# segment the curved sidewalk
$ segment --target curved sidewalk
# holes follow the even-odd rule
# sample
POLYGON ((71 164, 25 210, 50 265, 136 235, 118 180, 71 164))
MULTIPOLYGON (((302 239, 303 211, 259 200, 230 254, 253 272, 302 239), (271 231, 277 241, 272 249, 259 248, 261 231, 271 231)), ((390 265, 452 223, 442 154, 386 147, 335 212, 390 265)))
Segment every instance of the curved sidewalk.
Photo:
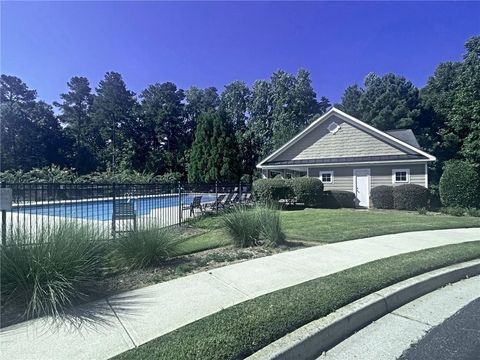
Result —
POLYGON ((106 359, 218 311, 257 296, 382 258, 419 250, 480 239, 480 228, 413 232, 379 236, 307 248, 243 262, 184 277, 132 291, 101 301, 76 308, 75 314, 82 317, 83 322, 73 324, 69 322, 50 326, 47 319, 38 319, 5 328, 0 333, 0 357, 12 359, 106 359))

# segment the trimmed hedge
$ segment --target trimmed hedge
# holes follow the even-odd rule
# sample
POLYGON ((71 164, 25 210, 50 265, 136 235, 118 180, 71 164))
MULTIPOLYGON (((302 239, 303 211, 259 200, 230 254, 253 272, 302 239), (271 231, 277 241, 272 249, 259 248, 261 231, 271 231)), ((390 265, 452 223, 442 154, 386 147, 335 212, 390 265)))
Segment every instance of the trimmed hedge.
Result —
POLYGON ((291 187, 293 195, 296 197, 296 202, 302 203, 306 206, 313 207, 321 205, 324 185, 319 179, 311 177, 300 177, 287 180, 287 184, 291 187))
POLYGON ((324 191, 323 194, 321 203, 320 207, 325 208, 334 208, 332 209, 341 208, 355 208, 355 193, 347 191, 329 190, 331 191, 324 191))
POLYGON ((282 199, 290 199, 294 196, 291 188, 289 184, 283 179, 260 179, 253 182, 253 193, 257 202, 268 204, 273 202, 277 202, 282 199))
POLYGON ((439 187, 441 200, 443 205, 449 207, 454 207, 458 206, 463 207, 480 207, 480 173, 478 168, 472 163, 458 160, 448 162, 441 177, 439 187))
POLYGON ((373 207, 380 209, 394 209, 393 186, 376 186, 371 191, 371 199, 373 207))
POLYGON ((398 210, 416 210, 422 208, 427 208, 428 204, 429 193, 428 189, 420 185, 412 184, 406 184, 402 185, 393 187, 393 196, 394 208, 398 210))

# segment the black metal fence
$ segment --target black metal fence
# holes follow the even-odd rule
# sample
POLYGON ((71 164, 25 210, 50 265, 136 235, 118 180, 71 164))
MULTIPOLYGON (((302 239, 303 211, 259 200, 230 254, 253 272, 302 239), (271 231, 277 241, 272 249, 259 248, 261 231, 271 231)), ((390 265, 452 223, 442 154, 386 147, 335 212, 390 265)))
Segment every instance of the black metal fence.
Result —
POLYGON ((202 214, 221 210, 233 204, 249 201, 251 196, 251 185, 243 183, 214 183, 206 184, 177 182, 168 184, 138 184, 48 183, 2 183, 2 188, 11 189, 12 201, 10 210, 2 210, 1 223, 1 236, 2 244, 6 244, 19 233, 34 243, 38 235, 66 222, 73 222, 83 225, 98 236, 106 239, 115 238, 119 233, 140 229, 181 225, 202 214))

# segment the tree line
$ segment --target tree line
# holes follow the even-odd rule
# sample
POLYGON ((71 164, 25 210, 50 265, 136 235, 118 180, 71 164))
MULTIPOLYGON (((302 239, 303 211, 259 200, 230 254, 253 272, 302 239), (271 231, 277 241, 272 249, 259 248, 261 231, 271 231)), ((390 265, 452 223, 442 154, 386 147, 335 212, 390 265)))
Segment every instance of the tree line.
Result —
MULTIPOLYGON (((309 72, 303 69, 294 74, 279 70, 267 80, 256 80, 250 88, 245 82, 235 81, 225 86, 221 93, 215 87, 181 89, 171 82, 152 84, 137 95, 129 89, 118 72, 107 72, 94 91, 86 77, 74 77, 67 83, 68 91, 60 95, 61 100, 50 105, 39 99, 36 92, 16 76, 1 75, 0 86, 1 148, 1 171, 30 169, 53 165, 73 169, 79 176, 95 172, 111 172, 132 171, 157 175, 173 173, 190 181, 235 180, 255 174, 255 163, 280 146, 328 109, 331 104, 326 97, 318 97, 313 89, 309 72)), ((346 89, 339 104, 334 105, 346 112, 382 130, 410 128, 415 132, 422 147, 440 159, 432 167, 432 181, 437 182, 444 162, 450 159, 464 159, 480 165, 480 35, 467 40, 462 61, 441 63, 423 88, 419 89, 404 77, 390 73, 383 76, 369 74, 362 85, 355 84, 346 89)))

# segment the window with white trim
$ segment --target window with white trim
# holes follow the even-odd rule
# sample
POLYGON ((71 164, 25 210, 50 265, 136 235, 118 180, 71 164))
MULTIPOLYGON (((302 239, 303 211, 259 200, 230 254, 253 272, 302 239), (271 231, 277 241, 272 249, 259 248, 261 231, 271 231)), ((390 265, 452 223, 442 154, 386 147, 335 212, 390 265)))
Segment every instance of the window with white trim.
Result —
POLYGON ((319 177, 322 182, 322 183, 326 183, 333 184, 334 180, 334 175, 333 171, 320 171, 320 175, 319 177))
POLYGON ((410 170, 408 169, 393 169, 392 172, 392 183, 409 183, 410 181, 410 170))

